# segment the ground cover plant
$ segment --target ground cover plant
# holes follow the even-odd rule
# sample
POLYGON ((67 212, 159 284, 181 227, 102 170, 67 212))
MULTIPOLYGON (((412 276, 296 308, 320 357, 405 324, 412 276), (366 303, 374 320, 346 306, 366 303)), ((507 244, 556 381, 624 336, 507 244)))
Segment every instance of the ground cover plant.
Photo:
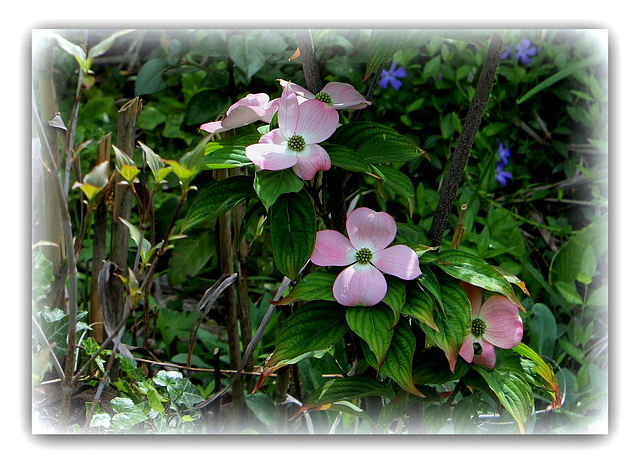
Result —
POLYGON ((605 431, 608 415, 608 126, 607 51, 590 31, 553 30, 202 30, 38 31, 33 40, 32 239, 32 417, 47 431, 65 433, 347 433, 472 433, 588 433, 605 431))

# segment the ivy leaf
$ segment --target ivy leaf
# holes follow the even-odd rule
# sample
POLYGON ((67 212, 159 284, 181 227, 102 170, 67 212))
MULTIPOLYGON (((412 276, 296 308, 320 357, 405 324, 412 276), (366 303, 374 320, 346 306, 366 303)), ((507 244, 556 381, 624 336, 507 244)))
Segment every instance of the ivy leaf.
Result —
POLYGON ((269 213, 274 262, 279 271, 291 279, 294 280, 313 252, 316 238, 316 227, 315 210, 310 197, 305 191, 292 194, 285 194, 278 198, 272 206, 269 213))

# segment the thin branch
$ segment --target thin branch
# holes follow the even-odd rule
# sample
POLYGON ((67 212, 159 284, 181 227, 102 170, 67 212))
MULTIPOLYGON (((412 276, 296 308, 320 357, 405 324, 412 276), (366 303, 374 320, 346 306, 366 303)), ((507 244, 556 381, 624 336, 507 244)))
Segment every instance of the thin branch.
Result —
POLYGON ((447 226, 448 218, 460 184, 471 148, 489 99, 491 89, 499 61, 503 43, 499 33, 494 32, 472 101, 462 129, 458 144, 456 148, 444 183, 430 230, 431 246, 440 246, 444 232, 447 226))

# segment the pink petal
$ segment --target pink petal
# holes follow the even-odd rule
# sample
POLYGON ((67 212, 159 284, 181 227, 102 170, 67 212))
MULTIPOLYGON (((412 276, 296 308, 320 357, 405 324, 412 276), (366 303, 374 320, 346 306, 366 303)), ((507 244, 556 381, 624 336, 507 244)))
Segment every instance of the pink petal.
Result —
POLYGON ((520 343, 523 335, 523 323, 518 312, 518 308, 505 297, 498 295, 493 295, 486 300, 480 311, 479 317, 483 319, 487 326, 483 339, 500 348, 507 349, 514 347, 520 343))
POLYGON ((279 104, 279 98, 277 98, 270 101, 266 104, 264 108, 265 110, 265 116, 260 119, 266 123, 270 123, 273 118, 273 117, 278 110, 279 104))
POLYGON ((242 106, 234 109, 222 120, 222 126, 226 129, 231 129, 244 126, 257 121, 265 116, 266 112, 262 107, 256 106, 242 106))
POLYGON ((469 299, 471 307, 471 317, 474 318, 478 316, 482 303, 482 289, 476 286, 470 284, 466 282, 460 281, 459 286, 464 290, 466 294, 469 299))
POLYGON ((404 280, 411 280, 416 278, 422 274, 419 265, 419 259, 416 253, 410 247, 403 245, 395 245, 375 253, 371 262, 384 273, 393 275, 404 280))
POLYGON ((289 150, 286 145, 267 143, 258 143, 246 147, 246 156, 261 170, 270 170, 275 171, 289 168, 294 166, 297 162, 296 152, 289 150))
POLYGON ((311 180, 317 172, 321 170, 325 171, 331 168, 331 160, 327 152, 321 147, 315 144, 307 144, 302 152, 297 152, 297 165, 293 166, 293 171, 301 178, 305 180, 311 180))
POLYGON ((355 250, 347 238, 342 234, 333 230, 324 230, 317 233, 315 246, 311 256, 311 261, 318 266, 346 266, 355 263, 355 250))
POLYGON ((352 85, 346 83, 330 82, 321 90, 331 96, 332 106, 337 109, 362 109, 371 104, 371 102, 366 100, 352 85))
POLYGON ((473 338, 469 333, 465 338, 459 352, 460 356, 467 362, 470 363, 473 361, 474 355, 473 338))
POLYGON ((279 101, 278 118, 278 124, 283 133, 289 138, 296 134, 299 117, 298 102, 295 94, 291 88, 290 84, 287 84, 284 88, 279 101))
POLYGON ((264 108, 269 101, 269 96, 265 93, 259 93, 257 94, 249 94, 232 105, 230 107, 227 112, 227 116, 234 110, 239 107, 250 106, 264 108))
POLYGON ((392 242, 396 235, 397 229, 396 223, 390 215, 384 212, 377 212, 365 207, 360 207, 352 212, 347 219, 346 225, 348 234, 351 242, 356 249, 363 247, 371 249, 373 253, 379 252, 388 246, 392 242))
POLYGON ((296 133, 304 138, 306 144, 320 143, 329 138, 336 131, 339 120, 339 116, 336 110, 322 102, 314 99, 302 103, 299 107, 299 112, 296 133))
POLYGON ((387 291, 387 284, 382 273, 371 264, 360 264, 356 263, 346 268, 339 274, 334 283, 333 290, 334 296, 339 303, 345 306, 355 306, 359 305, 368 306, 372 306, 382 301, 387 291))
MULTIPOLYGON (((314 99, 315 96, 310 92, 301 86, 291 82, 281 79, 279 79, 280 85, 284 87, 289 83, 293 91, 300 97, 304 98, 304 100, 314 99)), ((300 99, 299 102, 303 102, 300 99)))
POLYGON ((482 351, 480 355, 474 355, 473 361, 477 364, 491 368, 495 367, 496 359, 495 347, 486 341, 481 339, 479 342, 482 348, 482 351))
POLYGON ((227 129, 223 128, 222 125, 221 121, 215 121, 207 123, 200 125, 200 129, 213 134, 224 131, 229 129, 227 129))
POLYGON ((259 138, 259 143, 281 144, 286 146, 288 139, 280 129, 276 128, 259 138))

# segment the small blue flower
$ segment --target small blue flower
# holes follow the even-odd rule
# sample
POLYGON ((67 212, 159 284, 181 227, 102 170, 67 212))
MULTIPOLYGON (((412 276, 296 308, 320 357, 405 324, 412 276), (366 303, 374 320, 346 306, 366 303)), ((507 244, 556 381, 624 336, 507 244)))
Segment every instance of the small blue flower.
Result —
POLYGON ((512 179, 512 175, 510 172, 504 171, 504 167, 508 164, 508 160, 510 157, 510 152, 509 148, 505 147, 501 141, 499 147, 497 154, 498 154, 499 160, 496 166, 496 170, 495 177, 496 181, 503 187, 505 187, 508 179, 512 179))
POLYGON ((511 179, 512 178, 512 174, 508 172, 504 171, 503 171, 501 166, 496 167, 496 174, 495 178, 498 183, 503 187, 505 187, 507 183, 507 179, 511 179))
MULTIPOLYGON (((531 58, 537 54, 537 47, 531 47, 531 42, 528 38, 523 38, 520 43, 515 46, 516 52, 516 61, 520 61, 521 63, 526 65, 531 62, 531 58)), ((512 51, 512 46, 507 46, 501 56, 502 60, 508 59, 511 55, 512 51)))
POLYGON ((406 77, 406 73, 403 67, 399 67, 396 69, 397 63, 393 60, 390 70, 383 70, 379 84, 380 88, 387 88, 390 82, 392 86, 395 90, 398 90, 402 84, 398 78, 406 77))
POLYGON ((520 60, 524 64, 529 64, 531 61, 530 57, 535 56, 537 52, 537 47, 531 47, 531 42, 529 39, 523 38, 520 44, 516 45, 516 60, 520 60))
POLYGON ((500 141, 498 152, 498 156, 503 166, 506 166, 508 163, 508 159, 510 156, 510 152, 509 148, 505 148, 503 143, 501 142, 500 141))

